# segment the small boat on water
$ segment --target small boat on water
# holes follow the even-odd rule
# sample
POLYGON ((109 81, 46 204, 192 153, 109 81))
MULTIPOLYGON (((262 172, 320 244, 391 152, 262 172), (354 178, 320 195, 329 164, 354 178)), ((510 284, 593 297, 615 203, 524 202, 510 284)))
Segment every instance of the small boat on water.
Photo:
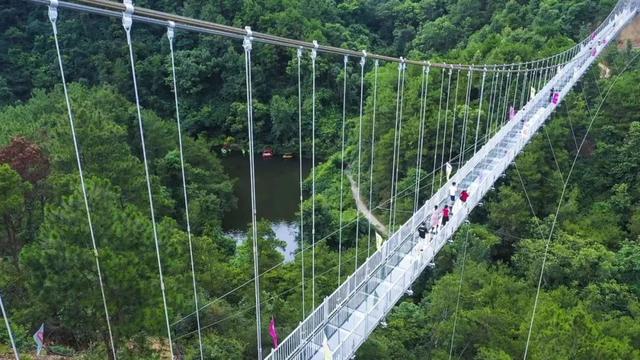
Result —
POLYGON ((282 155, 282 159, 289 160, 289 159, 293 159, 294 157, 295 156, 291 153, 286 153, 282 155))
POLYGON ((265 147, 262 152, 262 158, 265 159, 272 159, 274 155, 273 149, 270 147, 265 147))

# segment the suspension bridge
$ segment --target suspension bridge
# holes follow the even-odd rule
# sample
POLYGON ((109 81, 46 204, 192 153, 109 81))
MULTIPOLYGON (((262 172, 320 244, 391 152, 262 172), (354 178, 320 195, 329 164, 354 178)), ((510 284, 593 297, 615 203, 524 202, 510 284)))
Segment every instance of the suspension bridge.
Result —
MULTIPOLYGON (((131 28, 137 22, 166 27, 170 46, 177 125, 180 134, 179 94, 176 83, 173 42, 176 29, 242 40, 244 49, 248 138, 252 201, 253 282, 255 289, 257 359, 350 359, 403 296, 411 293, 411 286, 466 220, 469 213, 475 208, 576 84, 618 34, 637 15, 640 5, 638 0, 620 0, 609 15, 593 33, 575 46, 553 56, 524 63, 481 65, 448 64, 397 58, 301 41, 212 23, 136 7, 130 1, 119 3, 103 0, 80 0, 73 2, 50 0, 30 0, 47 6, 56 46, 59 69, 63 85, 92 244, 113 359, 118 354, 112 333, 108 301, 105 295, 98 247, 94 237, 89 201, 85 188, 81 158, 74 128, 73 108, 67 92, 57 26, 58 10, 65 9, 121 18, 127 41, 147 185, 150 212, 169 348, 172 357, 176 358, 172 341, 173 331, 166 298, 159 238, 156 229, 152 191, 146 155, 143 123, 137 81, 131 28), (301 65, 304 55, 311 59, 312 139, 311 198, 312 202, 311 237, 308 247, 303 241, 300 251, 303 260, 305 250, 312 252, 311 296, 312 310, 304 313, 304 319, 269 354, 262 354, 261 308, 258 254, 255 185, 252 61, 252 50, 255 43, 294 49, 297 68, 298 94, 299 141, 302 145, 301 65), (361 192, 361 160, 367 149, 363 146, 364 90, 366 67, 373 65, 374 87, 368 91, 373 100, 370 162, 373 169, 378 70, 381 62, 398 64, 397 88, 391 181, 391 191, 388 202, 389 220, 386 226, 366 212, 365 220, 389 232, 388 238, 367 251, 366 258, 358 264, 358 241, 355 241, 356 251, 355 268, 331 294, 316 302, 315 244, 320 241, 315 232, 316 197, 316 60, 323 55, 343 56, 345 74, 349 58, 358 59, 360 67, 357 161, 345 177, 345 111, 343 106, 341 190, 346 176, 345 186, 352 189, 361 210, 365 205, 355 192, 361 192), (415 181, 411 189, 399 189, 401 149, 405 83, 409 66, 421 68, 420 123, 415 181), (424 150, 427 112, 427 96, 435 91, 439 97, 436 136, 431 155, 424 150), (448 220, 425 238, 418 237, 415 229, 424 222, 431 224, 432 214, 450 206, 452 210, 448 220), (455 72, 455 104, 460 83, 465 90, 462 123, 455 127, 456 116, 449 117, 452 78, 455 72), (412 215, 401 225, 397 201, 407 191, 414 193, 412 215), (431 187, 430 196, 426 201, 420 197, 420 191, 431 187), (429 78, 436 76, 439 88, 429 88, 429 78), (469 195, 465 202, 459 199, 459 190, 465 190, 469 195), (433 155, 431 173, 424 163, 433 155), (454 135, 460 135, 459 145, 454 149, 454 135), (422 182, 430 176, 431 183, 422 182), (474 95, 473 86, 480 90, 474 95)), ((193 255, 189 225, 187 189, 180 137, 180 149, 194 298, 194 312, 186 317, 195 316, 201 357, 203 358, 200 312, 203 308, 198 302, 198 288, 193 268, 193 255)), ((340 242, 343 236, 343 201, 340 197, 340 242)), ((306 276, 302 262, 302 294, 304 302, 306 276)), ((1 305, 6 327, 11 335, 9 318, 1 305)), ((373 210, 372 191, 370 187, 368 209, 373 210)), ((359 219, 355 219, 357 237, 359 233, 359 219)), ((300 172, 300 190, 302 203, 302 176, 300 172)), ((13 343, 16 359, 20 355, 13 343)))

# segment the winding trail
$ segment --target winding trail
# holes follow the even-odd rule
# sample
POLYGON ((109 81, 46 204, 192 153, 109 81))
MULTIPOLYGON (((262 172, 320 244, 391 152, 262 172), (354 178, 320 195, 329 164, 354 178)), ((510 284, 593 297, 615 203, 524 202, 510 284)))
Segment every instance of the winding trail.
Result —
POLYGON ((388 232, 386 228, 382 222, 376 218, 373 214, 369 209, 361 197, 358 186, 349 173, 345 173, 350 183, 351 192, 356 203, 357 208, 359 212, 363 214, 368 221, 374 226, 377 232, 386 237, 388 237, 388 232))

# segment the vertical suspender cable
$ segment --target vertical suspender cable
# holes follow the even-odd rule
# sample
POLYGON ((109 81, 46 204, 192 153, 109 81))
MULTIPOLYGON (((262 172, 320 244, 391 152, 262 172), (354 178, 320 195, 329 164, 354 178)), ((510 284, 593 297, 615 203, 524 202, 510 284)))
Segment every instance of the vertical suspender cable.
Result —
POLYGON ((153 233, 157 260, 159 277, 166 325, 170 351, 172 359, 175 358, 173 349, 172 338, 169 320, 168 310, 161 258, 159 241, 155 216, 150 175, 148 164, 142 119, 137 82, 131 35, 132 16, 134 8, 130 0, 125 0, 126 11, 123 14, 123 26, 125 30, 129 53, 134 91, 141 144, 145 174, 153 233))
MULTIPOLYGON (((363 56, 361 57, 360 64, 361 69, 360 90, 359 117, 358 135, 357 178, 357 197, 360 197, 361 169, 361 158, 362 136, 363 107, 364 89, 364 69, 366 61, 366 52, 363 51, 363 56)), ((359 231, 359 211, 356 204, 356 220, 355 243, 355 270, 357 270, 358 264, 358 253, 359 231)))
POLYGON ((439 147, 438 144, 440 128, 440 117, 442 106, 442 102, 444 87, 445 72, 444 67, 441 71, 441 80, 440 95, 438 113, 437 119, 436 134, 436 142, 434 147, 433 164, 432 179, 431 192, 431 196, 433 196, 435 188, 435 176, 437 157, 437 151, 439 147))
POLYGON ((455 127, 457 115, 458 92, 459 88, 460 70, 460 69, 457 70, 456 79, 456 83, 454 97, 454 101, 452 121, 451 134, 449 153, 449 162, 451 165, 452 157, 452 152, 453 148, 455 131, 455 127))
MULTIPOLYGON (((375 144, 375 124, 376 118, 377 96, 377 89, 378 75, 379 61, 375 59, 374 64, 374 78, 373 101, 372 120, 371 143, 371 158, 370 163, 369 186, 369 207, 370 211, 373 211, 372 207, 373 203, 373 170, 374 166, 375 144)), ((369 221, 368 229, 367 258, 370 254, 371 226, 371 221, 369 221)))
POLYGON ((496 79, 499 75, 499 73, 493 71, 492 78, 490 88, 490 96, 488 113, 486 122, 485 127, 484 142, 486 143, 488 140, 490 130, 490 126, 492 119, 495 100, 495 95, 497 87, 497 83, 496 79))
POLYGON ((504 72, 500 71, 497 75, 498 79, 494 91, 495 91, 493 104, 489 121, 489 130, 486 138, 490 138, 493 134, 494 126, 494 121, 498 116, 499 110, 501 102, 501 98, 502 90, 504 82, 506 76, 505 76, 504 72))
POLYGON ((396 98, 396 108, 395 117, 394 134, 393 155, 391 175, 390 202, 388 228, 389 234, 393 234, 392 223, 393 214, 393 210, 395 203, 394 195, 395 177, 396 145, 398 141, 398 128, 399 114, 401 90, 402 74, 402 69, 403 65, 401 62, 398 66, 397 91, 396 98))
POLYGON ((542 62, 544 63, 540 69, 540 72, 538 84, 538 89, 542 89, 545 83, 544 78, 544 72, 546 65, 547 61, 546 60, 542 62))
POLYGON ((463 127, 461 135, 461 143, 458 168, 459 169, 463 166, 465 159, 466 146, 466 142, 468 127, 468 121, 470 113, 471 88, 472 84, 473 70, 469 69, 468 73, 467 86, 467 90, 465 104, 465 109, 463 121, 463 127))
POLYGON ((259 256, 256 211, 255 169, 254 148, 254 135, 252 87, 252 61, 251 57, 252 43, 252 33, 250 27, 245 27, 247 34, 244 38, 243 43, 245 63, 246 96, 247 100, 247 126, 249 142, 249 154, 250 176, 252 230, 253 252, 255 295, 256 337, 257 335, 257 353, 258 359, 262 359, 261 317, 260 294, 259 271, 259 256))
MULTIPOLYGON (((419 205, 420 182, 421 178, 421 171, 423 151, 426 110, 426 104, 430 66, 423 65, 422 72, 422 80, 420 104, 420 123, 419 127, 418 150, 416 160, 416 174, 414 196, 413 214, 417 212, 419 205)), ((413 227, 415 228, 415 223, 413 227)))
POLYGON ((302 49, 301 47, 296 50, 297 62, 297 73, 298 95, 298 122, 299 162, 299 187, 300 197, 299 199, 300 203, 299 207, 300 217, 300 238, 301 260, 301 283, 302 319, 306 318, 305 305, 305 278, 304 255, 304 250, 305 246, 304 239, 304 224, 303 201, 303 165, 302 148, 303 144, 302 139, 302 115, 301 66, 302 49))
POLYGON ((175 24, 170 21, 167 31, 167 36, 169 41, 173 82, 174 98, 175 102, 178 139, 182 181, 185 210, 186 227, 187 231, 192 279, 193 292, 197 326, 198 337, 200 356, 201 360, 204 359, 204 355, 201 331, 200 316, 198 301, 198 297, 195 270, 192 239, 192 235, 190 225, 189 207, 186 182, 182 136, 182 132, 178 99, 174 49, 173 45, 175 24))
POLYGON ((343 93, 342 112, 341 153, 340 187, 339 216, 339 227, 338 231, 339 235, 338 250, 338 287, 341 283, 341 266, 342 244, 343 207, 343 199, 344 195, 343 193, 345 149, 345 138, 346 116, 346 104, 347 82, 347 75, 348 56, 344 55, 343 76, 343 93))
POLYGON ((519 108, 523 109, 525 102, 527 92, 528 94, 527 87, 527 83, 529 74, 529 70, 526 66, 525 68, 525 72, 522 85, 522 88, 520 96, 520 103, 519 108))
MULTIPOLYGON (((503 107, 501 111, 501 117, 500 124, 502 125, 506 121, 508 113, 509 102, 512 79, 511 77, 511 73, 510 71, 507 74, 507 78, 506 89, 504 97, 504 103, 503 107)), ((511 66, 509 66, 509 70, 510 70, 511 70, 511 66)))
POLYGON ((485 66, 485 69, 483 70, 481 86, 481 90, 479 102, 478 113, 476 125, 475 135, 474 146, 474 156, 476 153, 477 149, 479 132, 481 115, 482 113, 483 98, 484 94, 484 88, 486 77, 487 71, 485 66))
POLYGON ((315 194, 315 131, 316 109, 316 64, 318 43, 314 40, 314 47, 311 52, 312 66, 312 308, 315 309, 315 194))
POLYGON ((516 76, 516 80, 514 88, 514 92, 513 101, 511 102, 511 106, 516 107, 517 95, 519 87, 518 88, 520 76, 521 65, 518 65, 516 76))
POLYGON ((393 198, 396 199, 395 204, 393 208, 393 220, 392 224, 391 229, 395 228, 397 208, 398 180, 399 181, 400 158, 401 142, 402 127, 404 104, 404 97, 406 74, 406 64, 403 60, 401 63, 402 71, 402 82, 400 96, 399 120, 398 127, 398 136, 396 157, 395 164, 396 164, 395 171, 395 184, 393 198))
POLYGON ((11 328, 9 321, 8 316, 5 309, 4 304, 2 300, 2 296, 0 293, 0 309, 2 313, 7 331, 14 354, 16 360, 20 360, 19 354, 16 346, 11 328))
MULTIPOLYGON (((453 70, 451 67, 449 70, 448 78, 447 93, 445 110, 443 130, 443 138, 441 156, 441 163, 440 165, 442 170, 444 163, 446 145, 447 137, 447 127, 448 121, 449 105, 451 85, 451 82, 453 70)), ((443 185, 442 184, 442 179, 443 173, 441 170, 439 173, 439 186, 443 185)), ((455 108, 454 111, 455 114, 455 108)), ((452 130, 453 134, 453 128, 452 130)))
MULTIPOLYGON (((78 170, 84 205, 87 218, 93 251, 101 293, 102 300, 110 343, 110 349, 114 360, 117 359, 117 355, 111 325, 102 273, 92 220, 91 213, 89 207, 88 196, 85 182, 84 175, 75 128, 75 122, 71 108, 70 99, 66 82, 57 32, 57 0, 52 0, 49 7, 49 19, 52 25, 52 28, 61 78, 72 137, 78 170)), ((14 349, 17 358, 17 352, 14 344, 14 349)), ((8 327, 8 321, 5 315, 5 319, 8 327)))

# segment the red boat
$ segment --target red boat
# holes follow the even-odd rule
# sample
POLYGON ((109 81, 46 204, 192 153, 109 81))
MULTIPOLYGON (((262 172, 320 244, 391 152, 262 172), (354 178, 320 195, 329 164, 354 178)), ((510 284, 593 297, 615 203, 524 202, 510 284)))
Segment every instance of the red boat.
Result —
POLYGON ((272 159, 274 155, 274 153, 271 147, 265 147, 262 152, 262 158, 265 159, 272 159))

